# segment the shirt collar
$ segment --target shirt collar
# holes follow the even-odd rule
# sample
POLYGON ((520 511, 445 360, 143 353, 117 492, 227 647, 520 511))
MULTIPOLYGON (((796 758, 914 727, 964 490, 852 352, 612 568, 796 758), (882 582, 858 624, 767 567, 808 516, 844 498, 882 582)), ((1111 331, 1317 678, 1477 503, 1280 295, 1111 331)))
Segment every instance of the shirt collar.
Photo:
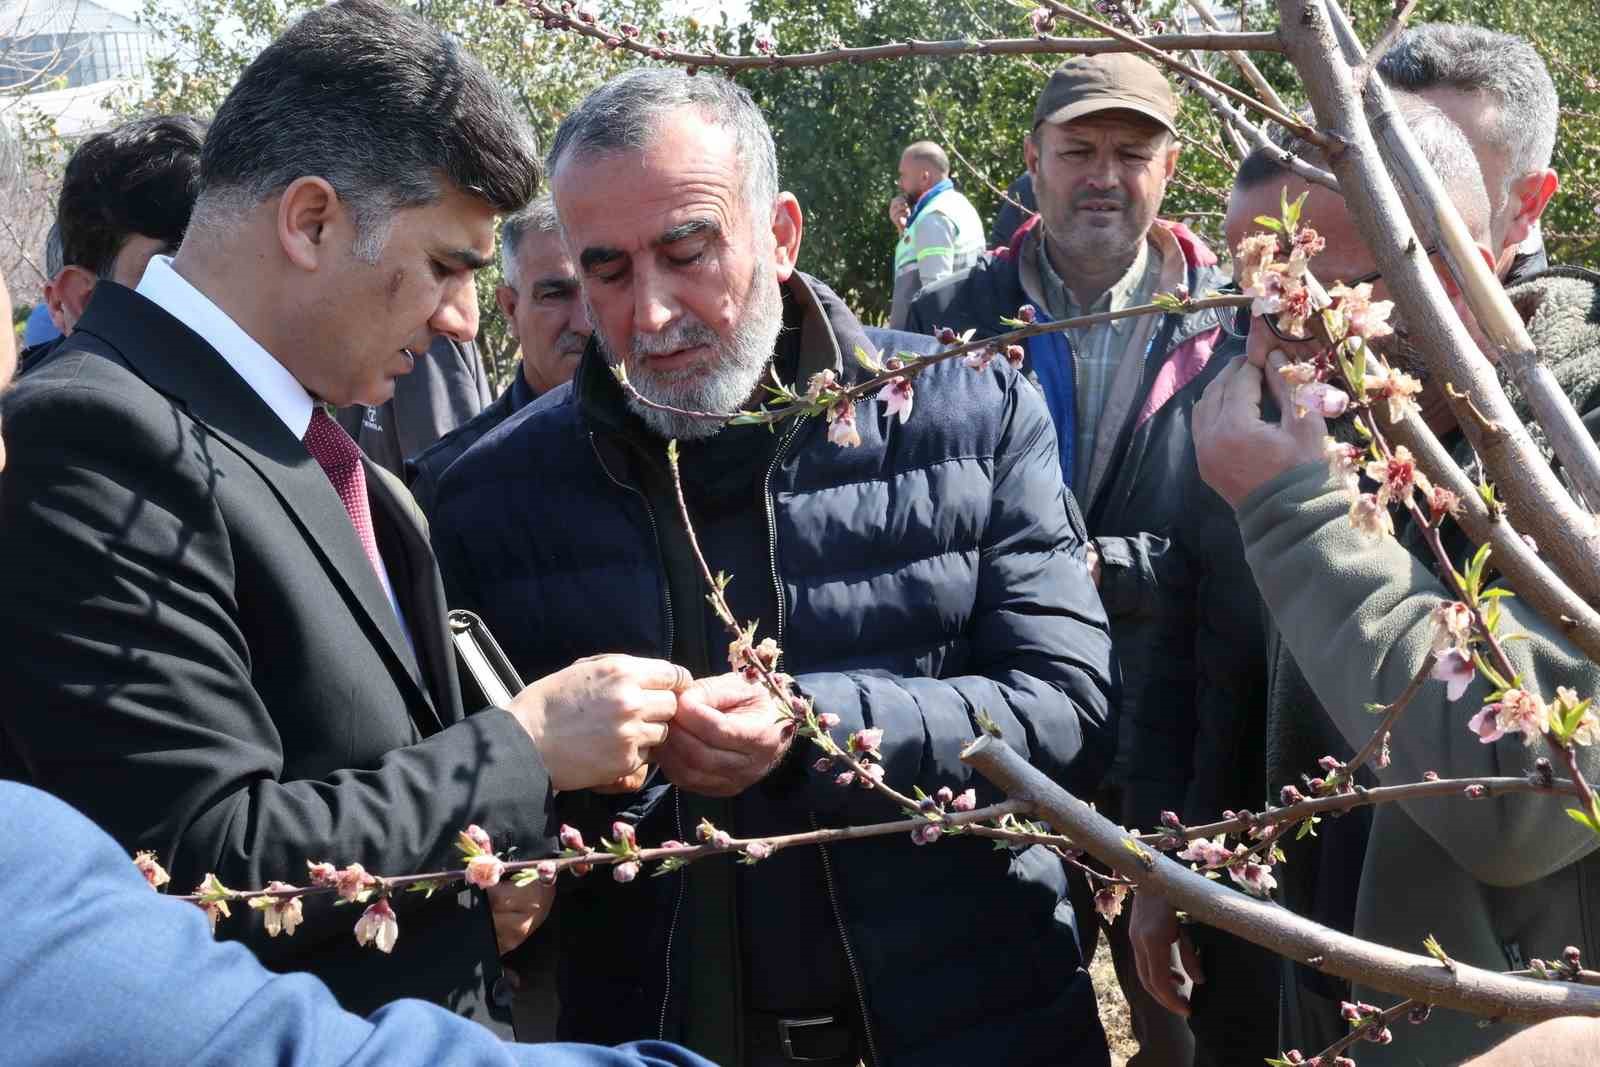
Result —
POLYGON ((934 199, 945 191, 953 188, 952 179, 944 178, 932 186, 919 197, 907 219, 906 229, 908 233, 923 209, 934 199))
POLYGON ((157 256, 152 258, 136 291, 188 326, 214 349, 277 416, 297 439, 303 439, 309 427, 316 402, 288 369, 252 338, 220 308, 173 269, 171 257, 157 256))

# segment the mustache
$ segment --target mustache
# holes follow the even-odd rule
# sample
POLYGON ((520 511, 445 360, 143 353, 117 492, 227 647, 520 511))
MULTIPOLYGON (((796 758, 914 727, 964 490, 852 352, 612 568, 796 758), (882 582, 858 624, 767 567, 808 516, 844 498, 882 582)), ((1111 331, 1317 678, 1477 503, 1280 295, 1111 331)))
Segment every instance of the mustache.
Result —
POLYGON ((721 341, 716 332, 696 318, 686 316, 659 333, 635 333, 631 342, 631 354, 636 357, 665 354, 691 347, 700 346, 716 347, 721 341))
POLYGON ((1129 205, 1129 197, 1120 191, 1111 191, 1101 192, 1087 191, 1073 196, 1071 206, 1075 209, 1081 207, 1086 201, 1101 201, 1112 202, 1120 209, 1126 209, 1129 205))
POLYGON ((558 352, 570 355, 581 355, 588 343, 589 335, 571 330, 566 330, 561 333, 556 342, 555 347, 558 352))

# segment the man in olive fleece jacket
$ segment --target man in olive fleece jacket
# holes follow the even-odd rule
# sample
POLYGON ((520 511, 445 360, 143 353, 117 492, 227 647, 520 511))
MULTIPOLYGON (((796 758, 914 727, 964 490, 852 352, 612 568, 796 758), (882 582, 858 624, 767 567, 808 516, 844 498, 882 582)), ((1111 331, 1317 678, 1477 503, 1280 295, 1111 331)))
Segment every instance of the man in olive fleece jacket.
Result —
MULTIPOLYGON (((1291 410, 1278 369, 1284 358, 1265 331, 1253 331, 1252 358, 1225 371, 1196 412, 1196 436, 1202 473, 1236 509, 1247 558, 1291 662, 1316 698, 1291 709, 1277 702, 1287 688, 1275 683, 1269 718, 1269 750, 1275 735, 1317 733, 1315 705, 1347 754, 1370 737, 1375 724, 1365 706, 1390 701, 1403 689, 1430 648, 1429 613, 1450 596, 1415 537, 1373 539, 1350 525, 1348 499, 1320 457, 1327 428, 1315 413, 1270 424, 1259 417, 1263 387, 1271 391, 1281 410, 1291 410)), ((1600 957, 1600 837, 1565 817, 1568 799, 1519 795, 1486 800, 1419 800, 1375 808, 1357 895, 1354 932, 1364 938, 1415 952, 1431 933, 1457 961, 1494 970, 1520 969, 1532 958, 1558 958, 1566 944, 1580 945, 1587 962, 1600 957)), ((1439 682, 1422 687, 1390 736, 1391 765, 1376 774, 1385 785, 1415 781, 1429 770, 1445 777, 1524 775, 1546 750, 1542 742, 1525 747, 1519 734, 1484 745, 1466 724, 1490 688, 1480 678, 1453 704, 1439 682)), ((1540 352, 1592 430, 1600 424, 1596 392, 1600 372, 1600 276, 1559 269, 1510 290, 1540 352)), ((1529 635, 1505 647, 1526 688, 1549 700, 1562 685, 1586 695, 1600 693, 1600 670, 1520 600, 1505 600, 1502 632, 1529 635)), ((1492 1047, 1507 1031, 1454 1012, 1436 1011, 1425 1029, 1362 1053, 1362 1067, 1454 1062, 1492 1047)), ((1472 455, 1455 428, 1435 425, 1460 461, 1472 455)), ((1600 774, 1600 749, 1579 748, 1580 765, 1590 778, 1600 774)), ((1356 998, 1381 1003, 1394 999, 1356 985, 1356 998)), ((1526 423, 1534 422, 1514 387, 1507 392, 1526 423)))

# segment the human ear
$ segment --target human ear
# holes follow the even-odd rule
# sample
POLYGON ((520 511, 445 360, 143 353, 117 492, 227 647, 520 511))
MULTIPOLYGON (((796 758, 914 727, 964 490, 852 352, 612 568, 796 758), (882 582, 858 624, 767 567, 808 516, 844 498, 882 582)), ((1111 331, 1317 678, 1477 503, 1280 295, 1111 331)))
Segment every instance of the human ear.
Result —
POLYGON ((791 192, 782 192, 774 201, 772 211, 772 232, 775 244, 774 254, 778 280, 786 282, 795 270, 804 227, 803 213, 796 197, 791 192))
POLYGON ((329 254, 329 235, 332 224, 346 217, 347 213, 335 190, 324 178, 306 175, 291 182, 279 197, 276 214, 276 231, 282 250, 291 263, 305 271, 316 271, 329 254))

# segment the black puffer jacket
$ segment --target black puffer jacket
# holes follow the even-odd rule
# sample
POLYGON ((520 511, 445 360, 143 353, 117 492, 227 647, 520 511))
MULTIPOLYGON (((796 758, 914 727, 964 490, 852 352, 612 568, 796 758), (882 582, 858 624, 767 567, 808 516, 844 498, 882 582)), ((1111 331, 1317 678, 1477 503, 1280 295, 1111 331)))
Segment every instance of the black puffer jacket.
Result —
MULTIPOLYGON (((837 736, 868 726, 882 728, 886 781, 904 790, 976 787, 982 804, 998 795, 958 759, 984 711, 1033 765, 1082 795, 1093 791, 1112 752, 1113 683, 1107 624, 1083 564, 1084 532, 1062 488, 1052 427, 1037 393, 1003 362, 977 373, 952 360, 918 378, 916 411, 906 423, 887 418, 876 398, 858 404, 859 448, 835 448, 818 418, 787 423, 751 507, 764 509, 770 575, 736 574, 735 582, 774 582, 786 668, 820 708, 842 716, 837 736)), ((1074 940, 1062 865, 1043 850, 995 851, 988 842, 954 838, 925 849, 898 835, 836 847, 828 867, 829 906, 838 928, 787 930, 796 947, 842 934, 865 1005, 875 1064, 1105 1064, 1108 1058, 1074 940)), ((663 561, 682 529, 630 482, 616 427, 626 414, 620 389, 592 348, 572 385, 545 395, 485 438, 449 469, 440 487, 433 537, 454 603, 481 613, 525 677, 534 678, 601 650, 667 657, 675 655, 663 561)), ((562 898, 564 1037, 604 1042, 683 1031, 682 989, 697 948, 675 935, 685 882, 682 873, 621 886, 593 876, 562 898)), ((800 745, 775 772, 737 799, 740 833, 762 836, 885 819, 890 813, 876 795, 835 786, 800 745)), ((852 381, 861 328, 826 287, 798 274, 787 286, 788 299, 803 308, 798 381, 825 367, 852 381)), ((688 800, 658 781, 627 802, 643 843, 693 835, 677 816, 688 800)), ((603 833, 610 810, 590 812, 585 835, 603 833)))

